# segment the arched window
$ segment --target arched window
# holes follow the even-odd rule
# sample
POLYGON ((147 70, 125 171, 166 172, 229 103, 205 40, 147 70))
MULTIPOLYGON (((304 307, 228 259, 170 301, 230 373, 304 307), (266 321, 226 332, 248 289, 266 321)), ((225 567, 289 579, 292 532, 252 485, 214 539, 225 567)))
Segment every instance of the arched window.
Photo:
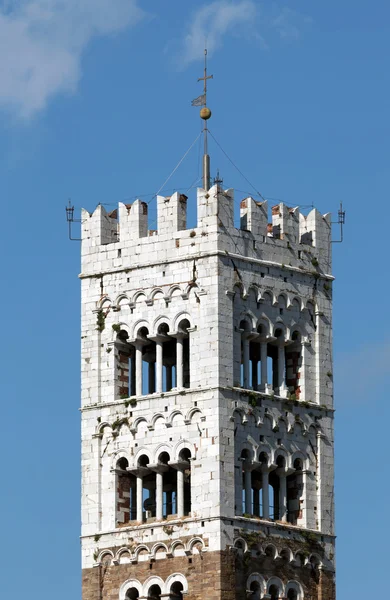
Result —
POLYGON ((250 585, 250 590, 251 594, 250 596, 250 600, 260 600, 260 596, 261 592, 260 585, 258 581, 252 581, 252 582, 250 585))
POLYGON ((180 388, 181 387, 190 388, 190 334, 189 336, 190 323, 187 319, 183 319, 178 326, 178 330, 176 348, 176 360, 177 364, 176 368, 177 372, 177 379, 176 386, 180 388))
POLYGON ((270 600, 279 600, 280 596, 279 593, 279 589, 277 585, 274 584, 270 586, 269 590, 270 600))
POLYGON ((170 600, 183 600, 183 585, 182 583, 177 581, 172 584, 170 588, 170 600))
POLYGON ((295 525, 297 524, 299 518, 301 518, 301 499, 303 492, 302 460, 298 457, 294 462, 294 467, 295 471, 287 477, 287 521, 295 525))
POLYGON ((128 334, 126 330, 121 330, 117 333, 114 347, 116 376, 116 398, 125 398, 135 394, 135 348, 128 343, 128 334))
POLYGON ((126 593, 126 600, 138 600, 139 596, 139 591, 134 587, 130 588, 129 588, 126 593))
POLYGON ((179 517, 189 515, 191 512, 191 461, 190 463, 191 455, 191 451, 185 447, 179 454, 179 460, 177 480, 177 499, 178 503, 177 512, 179 517))
POLYGON ((240 321, 239 328, 241 332, 241 387, 246 389, 250 388, 250 349, 251 327, 250 323, 245 319, 240 321))
POLYGON ((161 589, 159 585, 155 584, 149 588, 147 598, 150 600, 161 600, 161 589))
POLYGON ((242 471, 242 509, 244 516, 249 516, 253 514, 253 507, 252 484, 252 479, 250 454, 248 450, 244 449, 241 453, 242 471))
POLYGON ((155 473, 149 469, 149 458, 145 455, 141 455, 138 460, 137 470, 138 476, 137 481, 138 485, 141 485, 142 491, 137 498, 142 500, 142 521, 147 520, 156 516, 156 480, 155 473))
POLYGON ((157 510, 157 518, 165 518, 170 515, 177 514, 177 471, 169 465, 170 457, 167 452, 162 452, 158 458, 158 464, 156 476, 157 488, 157 506, 160 507, 160 501, 162 505, 161 507, 162 513, 157 510), (161 485, 158 481, 161 476, 161 485))
POLYGON ((116 520, 117 524, 122 524, 127 522, 136 518, 136 478, 128 472, 127 469, 129 465, 127 459, 123 457, 118 460, 116 464, 115 475, 116 473, 116 520))
POLYGON ((300 373, 302 365, 302 346, 301 335, 299 331, 294 331, 291 336, 292 343, 286 347, 286 384, 289 391, 296 399, 299 399, 301 391, 299 383, 300 383, 300 373))
POLYGON ((290 600, 298 600, 298 596, 296 590, 295 590, 291 588, 288 592, 287 595, 287 599, 290 600))

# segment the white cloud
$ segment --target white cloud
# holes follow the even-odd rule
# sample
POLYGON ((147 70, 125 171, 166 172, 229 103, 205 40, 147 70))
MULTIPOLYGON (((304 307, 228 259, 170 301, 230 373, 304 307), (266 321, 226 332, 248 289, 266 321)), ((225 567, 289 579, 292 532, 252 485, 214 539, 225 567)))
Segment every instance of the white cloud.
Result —
POLYGON ((200 58, 203 54, 206 42, 209 53, 221 46, 224 35, 228 33, 236 33, 242 25, 252 25, 256 17, 256 3, 252 0, 242 0, 238 1, 224 0, 215 0, 214 2, 203 6, 195 12, 188 33, 184 39, 184 46, 180 61, 183 66, 187 65, 191 62, 200 58))
POLYGON ((272 21, 272 25, 276 30, 281 38, 295 40, 299 38, 303 27, 312 23, 312 19, 308 16, 302 15, 296 11, 286 7, 283 7, 278 14, 272 21))
POLYGON ((28 119, 46 107, 50 98, 59 93, 71 93, 76 90, 81 74, 81 56, 86 46, 93 37, 111 34, 122 30, 138 22, 144 14, 135 0, 9 0, 5 2, 0 0, 0 108, 8 109, 22 119, 28 119))

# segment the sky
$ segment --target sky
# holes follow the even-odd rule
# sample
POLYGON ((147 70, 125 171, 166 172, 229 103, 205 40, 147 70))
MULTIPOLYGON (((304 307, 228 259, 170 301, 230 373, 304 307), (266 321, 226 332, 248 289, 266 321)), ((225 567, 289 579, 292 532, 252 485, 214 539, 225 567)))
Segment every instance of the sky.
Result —
MULTIPOLYGON (((109 206, 139 197, 150 202, 150 229, 155 223, 154 195, 200 133, 198 111, 190 101, 201 93, 202 57, 205 38, 209 49, 211 129, 210 153, 213 177, 219 168, 225 187, 236 188, 236 215, 240 200, 255 189, 268 199, 306 207, 313 204, 321 211, 336 214, 341 200, 347 213, 343 244, 333 244, 334 274, 334 330, 336 435, 337 598, 386 597, 387 544, 389 529, 385 512, 390 492, 387 462, 387 425, 390 414, 387 389, 390 352, 388 243, 389 145, 390 136, 388 59, 390 48, 390 3, 380 0, 193 1, 125 0, 0 0, 0 195, 5 216, 0 245, 2 260, 2 331, 0 393, 4 424, 0 450, 4 460, 0 506, 3 542, 0 551, 4 599, 27 594, 30 600, 80 598, 79 435, 80 245, 67 237, 65 206, 70 197, 77 217, 82 206, 92 211, 99 202, 109 206), (220 145, 247 179, 232 166, 220 145)), ((195 188, 199 174, 199 145, 197 141, 162 192, 181 189, 189 195, 190 224, 195 222, 195 188)), ((334 239, 340 234, 335 224, 334 239)))

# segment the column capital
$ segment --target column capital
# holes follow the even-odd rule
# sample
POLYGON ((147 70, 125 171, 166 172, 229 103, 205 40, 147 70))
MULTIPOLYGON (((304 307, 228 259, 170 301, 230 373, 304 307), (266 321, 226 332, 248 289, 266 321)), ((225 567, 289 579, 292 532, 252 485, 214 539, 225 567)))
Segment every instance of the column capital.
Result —
POLYGON ((148 467, 138 466, 140 467, 127 467, 126 471, 129 473, 141 478, 145 476, 150 473, 150 471, 148 467))

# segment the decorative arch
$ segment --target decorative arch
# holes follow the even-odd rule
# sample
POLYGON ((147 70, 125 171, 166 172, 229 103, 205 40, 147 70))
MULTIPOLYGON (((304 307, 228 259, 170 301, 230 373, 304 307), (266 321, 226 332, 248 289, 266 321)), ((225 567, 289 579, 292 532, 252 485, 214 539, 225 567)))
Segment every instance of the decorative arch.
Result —
POLYGON ((164 296, 164 291, 162 288, 158 287, 159 288, 153 288, 150 293, 147 300, 153 303, 157 295, 161 294, 163 298, 164 296))
POLYGON ((247 297, 247 293, 245 288, 242 282, 236 282, 233 287, 233 294, 235 294, 237 290, 236 289, 237 287, 239 294, 239 296, 243 299, 245 299, 247 297))
POLYGON ((256 303, 257 302, 259 302, 261 297, 260 287, 256 284, 255 283, 251 283, 248 288, 248 296, 250 296, 250 292, 253 291, 254 293, 256 303))
POLYGON ((148 546, 144 544, 138 545, 134 553, 134 557, 137 562, 139 559, 140 554, 145 551, 149 559, 150 557, 150 550, 148 546))
POLYGON ((180 573, 175 573, 168 576, 168 577, 165 582, 165 593, 169 593, 171 587, 174 583, 179 582, 182 584, 183 588, 183 592, 186 593, 188 592, 188 584, 186 579, 185 576, 180 573))
POLYGON ((110 308, 112 303, 112 302, 109 296, 102 296, 104 297, 100 298, 96 305, 98 310, 100 310, 104 308, 110 308))
POLYGON ((140 301, 140 300, 142 297, 145 301, 147 298, 146 293, 143 291, 142 290, 135 292, 132 299, 132 303, 136 304, 136 303, 140 301))
POLYGON ((129 579, 122 584, 119 591, 119 600, 127 600, 126 595, 127 591, 133 588, 137 589, 140 598, 142 595, 142 591, 143 587, 142 585, 138 580, 134 579, 129 579))
POLYGON ((273 559, 275 559, 278 555, 277 549, 275 545, 273 544, 268 544, 264 547, 264 551, 265 555, 273 559))
POLYGON ((205 550, 205 545, 203 539, 199 537, 194 537, 196 538, 192 538, 188 543, 186 548, 189 552, 193 553, 193 549, 196 544, 200 544, 202 546, 201 551, 202 552, 206 551, 205 550))
POLYGON ((99 554, 97 559, 97 563, 102 564, 104 560, 105 557, 109 557, 110 562, 114 559, 114 555, 112 551, 111 550, 103 549, 99 554))
POLYGON ((160 577, 156 576, 149 576, 151 577, 147 578, 143 585, 142 590, 142 596, 147 597, 149 596, 148 592, 151 586, 153 585, 157 585, 160 587, 162 595, 166 593, 165 584, 165 583, 160 577))
POLYGON ((129 304, 129 299, 127 295, 123 293, 119 295, 118 296, 115 301, 115 306, 118 310, 119 309, 124 305, 129 304))
POLYGON ((184 311, 180 311, 182 312, 177 313, 173 319, 173 327, 174 331, 178 331, 178 327, 180 322, 183 320, 188 320, 190 324, 190 327, 193 328, 194 324, 191 316, 188 312, 184 311))
POLYGON ((159 327, 164 324, 168 326, 168 331, 171 331, 170 323, 170 319, 165 315, 161 315, 155 319, 152 326, 152 330, 150 333, 153 335, 157 335, 159 327))
POLYGON ((200 408, 196 407, 194 407, 190 409, 185 416, 185 421, 190 422, 192 421, 193 417, 197 414, 199 414, 202 418, 203 414, 203 413, 200 408))
POLYGON ((167 295, 168 299, 169 297, 171 300, 175 293, 176 292, 178 291, 180 293, 177 295, 181 295, 182 294, 182 290, 180 286, 176 284, 174 285, 172 285, 169 289, 167 295))
POLYGON ((144 422, 144 423, 148 424, 148 422, 146 418, 142 416, 141 417, 137 417, 134 421, 132 425, 132 429, 136 430, 137 431, 140 424, 140 423, 144 422))
POLYGON ((162 418, 163 419, 165 424, 166 424, 166 418, 164 414, 162 413, 155 413, 151 419, 150 424, 153 428, 155 427, 156 423, 157 420, 162 418))
POLYGON ((192 443, 187 440, 184 439, 175 444, 174 449, 173 447, 174 460, 178 460, 179 458, 180 453, 183 449, 187 449, 191 452, 191 456, 193 459, 196 455, 196 452, 195 447, 192 443))
POLYGON ((287 583, 285 590, 285 595, 287 598, 289 590, 293 590, 296 592, 297 596, 297 600, 303 600, 304 596, 303 589, 300 583, 296 581, 292 580, 287 583))
POLYGON ((183 413, 179 410, 178 409, 171 412, 167 420, 168 425, 172 427, 174 419, 179 416, 182 417, 182 418, 184 422, 184 417, 183 413))
POLYGON ((255 582, 259 584, 259 587, 262 595, 266 593, 267 587, 265 579, 263 576, 256 572, 250 575, 247 580, 246 589, 249 590, 251 589, 251 585, 255 582))
POLYGON ((150 330, 150 326, 148 322, 144 319, 139 319, 134 323, 132 328, 131 331, 131 338, 134 339, 137 337, 137 334, 141 328, 145 327, 149 332, 150 330))
POLYGON ((282 581, 277 577, 271 577, 267 582, 267 591, 269 594, 270 590, 270 589, 273 585, 277 587, 279 591, 279 595, 280 597, 284 597, 285 596, 284 589, 284 585, 282 581))
POLYGON ((122 547, 116 552, 115 559, 118 563, 120 563, 124 556, 128 555, 128 561, 130 564, 131 560, 131 554, 130 550, 126 547, 122 547))
POLYGON ((163 452, 166 452, 169 456, 171 461, 173 457, 173 452, 172 448, 169 444, 161 443, 155 447, 154 452, 154 458, 153 462, 157 464, 158 458, 163 452))
POLYGON ((150 557, 155 559, 158 551, 162 548, 163 552, 167 554, 168 552, 168 548, 165 544, 161 542, 157 542, 152 548, 150 552, 150 557))
POLYGON ((121 458, 125 458, 130 466, 130 457, 129 452, 125 449, 119 449, 112 455, 111 462, 111 469, 113 470, 115 469, 118 462, 121 458))
POLYGON ((248 545, 245 539, 241 537, 239 537, 234 540, 234 548, 244 553, 248 551, 248 545))

